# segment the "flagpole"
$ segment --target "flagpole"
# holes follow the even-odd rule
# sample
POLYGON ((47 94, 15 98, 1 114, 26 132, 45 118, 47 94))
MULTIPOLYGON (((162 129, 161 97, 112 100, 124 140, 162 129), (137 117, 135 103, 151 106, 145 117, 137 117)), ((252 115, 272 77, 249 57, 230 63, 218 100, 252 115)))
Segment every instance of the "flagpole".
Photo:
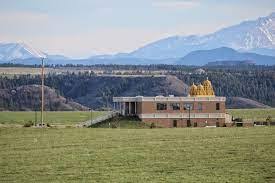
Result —
POLYGON ((42 58, 41 73, 41 127, 43 127, 44 123, 44 115, 43 117, 44 113, 44 58, 42 58))

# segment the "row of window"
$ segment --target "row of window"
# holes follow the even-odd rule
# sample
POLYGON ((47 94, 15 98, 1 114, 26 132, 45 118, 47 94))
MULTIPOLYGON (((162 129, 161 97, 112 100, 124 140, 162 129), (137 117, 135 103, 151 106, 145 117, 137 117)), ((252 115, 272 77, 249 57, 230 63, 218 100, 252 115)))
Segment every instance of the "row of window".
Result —
MULTIPOLYGON (((158 103, 156 104, 157 110, 167 110, 167 103, 158 103)), ((180 110, 181 108, 181 107, 180 103, 169 103, 170 105, 170 109, 175 110, 180 110)), ((194 106, 194 104, 192 103, 184 103, 183 105, 183 109, 186 110, 193 110, 194 106)), ((203 108, 202 103, 198 103, 198 111, 202 111, 203 108)), ((216 103, 216 110, 220 110, 220 103, 216 103)))

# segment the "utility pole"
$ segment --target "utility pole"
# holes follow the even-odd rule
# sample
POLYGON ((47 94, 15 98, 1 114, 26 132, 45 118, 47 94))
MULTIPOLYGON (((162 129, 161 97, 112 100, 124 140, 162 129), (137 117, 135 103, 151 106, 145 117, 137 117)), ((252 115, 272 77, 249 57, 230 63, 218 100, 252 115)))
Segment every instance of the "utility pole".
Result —
POLYGON ((34 126, 38 125, 37 124, 37 109, 35 109, 35 119, 34 126))
POLYGON ((191 127, 191 117, 190 116, 191 106, 190 104, 188 110, 189 108, 189 121, 191 127))
POLYGON ((187 123, 187 127, 190 127, 191 125, 191 113, 190 115, 191 111, 191 104, 188 104, 187 108, 188 110, 189 115, 188 118, 187 123))
POLYGON ((43 127, 44 123, 44 115, 43 117, 44 113, 44 58, 40 58, 42 59, 41 62, 42 60, 41 69, 41 127, 43 127))
POLYGON ((90 112, 91 118, 91 126, 92 124, 93 116, 92 112, 92 108, 90 108, 90 110, 91 114, 90 112))

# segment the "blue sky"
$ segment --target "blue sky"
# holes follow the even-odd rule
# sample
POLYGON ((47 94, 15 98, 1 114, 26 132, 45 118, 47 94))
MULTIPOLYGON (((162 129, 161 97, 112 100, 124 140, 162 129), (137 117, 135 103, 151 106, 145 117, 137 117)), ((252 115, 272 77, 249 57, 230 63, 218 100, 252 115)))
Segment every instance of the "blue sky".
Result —
POLYGON ((96 54, 124 52, 128 52, 156 40, 170 36, 177 35, 204 34, 215 31, 221 28, 239 23, 245 20, 255 19, 261 16, 266 16, 272 12, 275 12, 275 4, 274 0, 169 0, 62 0, 0 0, 0 42, 24 42, 33 47, 52 54, 62 54, 73 57, 85 57, 96 54))

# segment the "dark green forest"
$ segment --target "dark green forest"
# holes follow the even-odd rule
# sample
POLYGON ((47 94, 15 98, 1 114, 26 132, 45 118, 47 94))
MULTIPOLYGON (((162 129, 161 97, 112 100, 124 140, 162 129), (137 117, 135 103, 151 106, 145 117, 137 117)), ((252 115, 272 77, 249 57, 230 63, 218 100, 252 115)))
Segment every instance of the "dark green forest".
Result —
MULTIPOLYGON (((122 69, 129 68, 142 70, 146 69, 151 70, 166 70, 169 75, 175 76, 188 85, 201 82, 207 77, 210 79, 215 90, 216 95, 230 97, 242 97, 251 99, 273 107, 275 107, 275 71, 274 67, 260 66, 250 66, 241 68, 229 67, 204 67, 205 73, 199 74, 192 72, 198 68, 192 67, 180 67, 159 65, 145 66, 122 66, 112 65, 106 66, 95 66, 102 68, 107 67, 106 69, 110 71, 113 69, 122 69)), ((86 73, 68 73, 64 74, 50 74, 45 76, 45 85, 56 90, 57 94, 66 97, 66 99, 76 101, 84 105, 89 106, 96 104, 96 106, 108 106, 108 103, 112 103, 112 97, 124 95, 132 96, 143 95, 165 95, 169 94, 180 95, 187 95, 186 91, 181 93, 177 92, 169 91, 165 83, 161 82, 162 78, 157 78, 153 76, 149 77, 137 78, 125 77, 121 78, 117 77, 107 77, 97 76, 92 73, 84 72, 86 73)), ((41 84, 40 76, 36 75, 16 75, 12 77, 0 76, 0 90, 11 91, 20 86, 25 85, 41 84)))
MULTIPOLYGON (((216 70, 212 71, 208 71, 206 76, 210 79, 215 90, 215 94, 219 96, 234 97, 242 97, 252 99, 270 106, 275 106, 275 70, 256 70, 250 71, 246 70, 242 71, 236 70, 216 70)), ((197 74, 186 74, 184 75, 178 75, 178 78, 182 80, 186 83, 198 83, 205 79, 205 75, 197 74)))

